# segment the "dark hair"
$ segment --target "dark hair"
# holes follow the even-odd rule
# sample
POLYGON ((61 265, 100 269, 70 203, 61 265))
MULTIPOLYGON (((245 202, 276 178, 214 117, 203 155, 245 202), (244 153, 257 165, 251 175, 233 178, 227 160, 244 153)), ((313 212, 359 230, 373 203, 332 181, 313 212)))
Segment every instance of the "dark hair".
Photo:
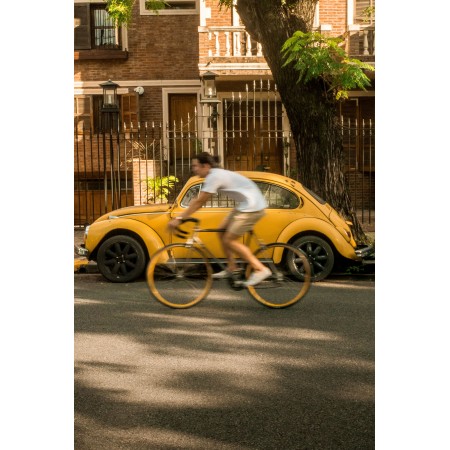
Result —
POLYGON ((212 168, 217 167, 219 167, 219 162, 220 160, 218 156, 210 154, 211 153, 205 152, 201 152, 193 157, 193 159, 197 159, 201 164, 207 164, 211 166, 212 168))

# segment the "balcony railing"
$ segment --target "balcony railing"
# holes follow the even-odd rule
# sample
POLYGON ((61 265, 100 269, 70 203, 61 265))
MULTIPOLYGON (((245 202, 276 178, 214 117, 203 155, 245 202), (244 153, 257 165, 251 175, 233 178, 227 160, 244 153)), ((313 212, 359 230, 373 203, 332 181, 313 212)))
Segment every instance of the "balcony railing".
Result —
POLYGON ((355 24, 353 25, 349 25, 348 29, 347 46, 347 51, 350 56, 360 57, 367 61, 375 60, 375 24, 355 24))
POLYGON ((245 26, 232 26, 228 27, 223 26, 219 27, 209 27, 199 31, 202 33, 207 33, 207 51, 209 57, 222 57, 226 58, 235 57, 258 57, 263 58, 262 49, 261 44, 251 39, 250 35, 245 30, 245 26))
MULTIPOLYGON (((246 31, 244 26, 220 26, 216 27, 204 27, 198 31, 207 37, 203 40, 205 46, 208 58, 220 58, 224 59, 228 58, 228 62, 263 62, 264 58, 261 44, 253 40, 246 31)), ((366 61, 372 61, 375 57, 375 26, 373 22, 372 24, 359 24, 349 25, 347 35, 347 52, 351 56, 360 58, 366 61)))

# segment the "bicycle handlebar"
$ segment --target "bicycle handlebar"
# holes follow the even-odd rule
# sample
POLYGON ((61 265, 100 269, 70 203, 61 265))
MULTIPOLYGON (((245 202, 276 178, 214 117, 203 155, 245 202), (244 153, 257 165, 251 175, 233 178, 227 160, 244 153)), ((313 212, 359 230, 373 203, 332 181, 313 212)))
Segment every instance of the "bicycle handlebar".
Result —
MULTIPOLYGON (((188 218, 184 218, 180 220, 181 224, 176 227, 175 228, 175 235, 180 238, 186 238, 189 233, 186 231, 180 228, 180 225, 185 223, 188 222, 192 222, 198 225, 200 223, 200 219, 190 217, 188 218)), ((224 228, 215 228, 211 229, 197 229, 197 231, 206 232, 214 232, 221 233, 219 232, 224 232, 227 230, 224 228)))
MULTIPOLYGON (((177 237, 181 238, 185 238, 189 233, 187 231, 183 230, 178 226, 175 228, 176 233, 175 233, 177 237)), ((196 224, 200 223, 200 220, 196 218, 188 217, 190 218, 183 218, 180 220, 181 224, 183 224, 187 222, 192 222, 196 224)))

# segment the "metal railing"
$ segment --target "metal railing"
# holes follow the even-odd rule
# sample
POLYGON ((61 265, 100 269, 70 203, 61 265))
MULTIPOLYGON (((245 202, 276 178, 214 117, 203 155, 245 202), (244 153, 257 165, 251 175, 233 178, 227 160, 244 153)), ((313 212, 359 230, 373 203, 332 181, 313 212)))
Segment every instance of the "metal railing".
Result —
MULTIPOLYGON (((290 131, 283 128, 283 110, 269 91, 266 97, 237 96, 223 102, 220 116, 214 116, 207 107, 184 122, 163 125, 159 123, 123 124, 118 132, 95 133, 75 126, 74 145, 75 152, 74 197, 74 210, 75 226, 84 226, 102 215, 120 207, 173 201, 191 175, 190 165, 192 157, 199 151, 206 150, 221 157, 222 166, 231 170, 259 170, 280 173, 295 178, 295 151, 290 131)), ((342 137, 345 154, 345 174, 354 208, 363 224, 373 226, 375 217, 375 123, 369 120, 359 122, 355 119, 341 118, 342 137)))
MULTIPOLYGON (((208 58, 214 58, 217 63, 220 59, 224 63, 229 63, 238 62, 242 64, 252 64, 252 60, 265 61, 261 44, 251 38, 244 26, 211 26, 209 27, 202 27, 199 31, 200 35, 204 37, 203 41, 207 52, 208 58)), ((347 52, 353 57, 360 57, 365 60, 371 61, 375 59, 375 22, 370 23, 358 23, 349 25, 345 37, 345 44, 347 52)), ((314 29, 320 30, 320 26, 314 29)))
MULTIPOLYGON (((115 135, 86 133, 82 134, 75 133, 75 171, 74 182, 75 226, 83 226, 92 222, 100 216, 117 208, 148 203, 161 203, 173 201, 176 196, 191 175, 190 166, 191 157, 200 149, 198 134, 193 132, 182 136, 180 132, 166 131, 169 144, 169 151, 164 145, 162 125, 144 124, 143 126, 131 127, 115 135)), ((343 125, 343 140, 346 157, 345 174, 354 208, 363 224, 373 225, 375 218, 375 147, 374 143, 375 127, 370 121, 359 126, 354 121, 343 125)), ((232 167, 229 158, 224 167, 234 170, 265 170, 260 167, 248 167, 248 160, 244 167, 238 167, 239 161, 233 160, 232 167)))
POLYGON ((364 224, 373 226, 375 219, 375 125, 372 119, 359 121, 356 119, 352 119, 341 117, 341 121, 343 144, 345 155, 345 178, 350 191, 353 207, 359 217, 360 221, 364 224))

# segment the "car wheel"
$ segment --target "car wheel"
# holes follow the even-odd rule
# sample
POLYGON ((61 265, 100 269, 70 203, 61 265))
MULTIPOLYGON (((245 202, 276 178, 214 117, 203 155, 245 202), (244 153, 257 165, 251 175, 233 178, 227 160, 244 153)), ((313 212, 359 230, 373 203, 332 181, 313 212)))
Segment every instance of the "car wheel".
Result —
MULTIPOLYGON (((334 254, 330 245, 323 239, 317 236, 303 236, 293 242, 292 245, 303 251, 308 257, 311 267, 311 281, 317 281, 325 279, 332 271, 334 264, 334 254)), ((295 276, 301 279, 302 275, 297 269, 294 263, 290 260, 288 260, 289 269, 295 276)))
POLYGON ((115 282, 128 282, 137 279, 144 271, 146 263, 146 259, 144 251, 142 247, 137 240, 129 236, 123 235, 118 236, 114 236, 106 240, 99 248, 97 256, 97 265, 101 274, 110 281, 115 282))

